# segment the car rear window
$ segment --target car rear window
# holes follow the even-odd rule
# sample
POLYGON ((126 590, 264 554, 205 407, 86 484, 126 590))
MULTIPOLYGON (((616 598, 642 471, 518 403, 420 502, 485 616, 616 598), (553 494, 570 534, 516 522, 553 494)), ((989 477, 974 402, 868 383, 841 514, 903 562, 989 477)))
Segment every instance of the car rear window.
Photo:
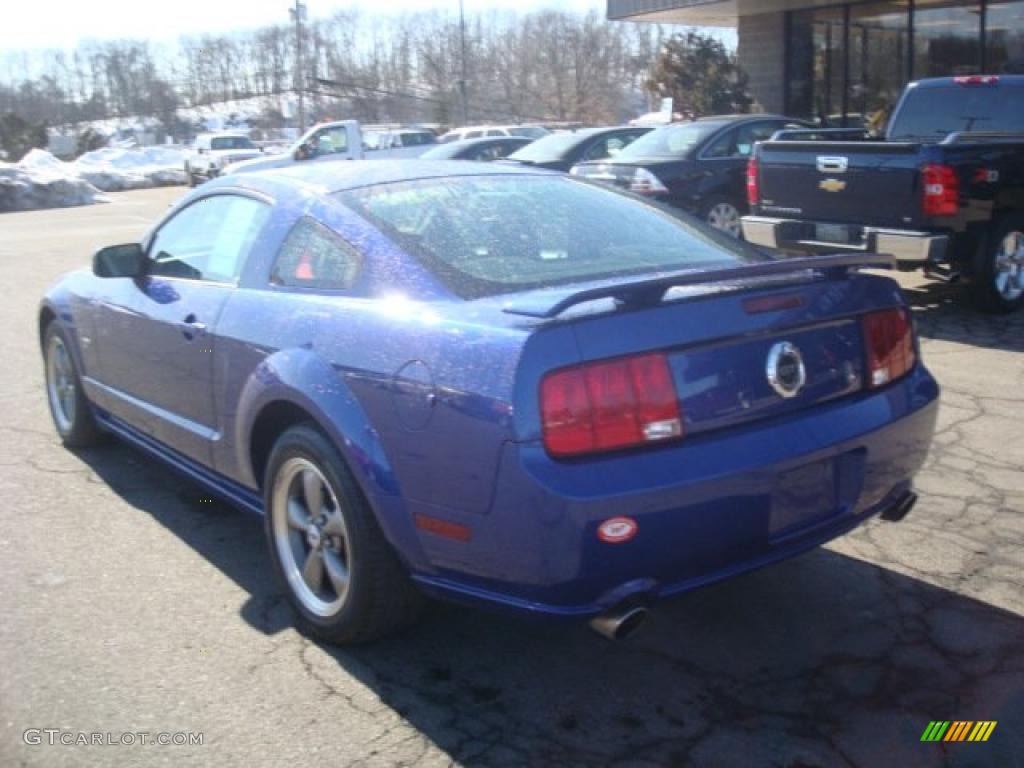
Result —
POLYGON ((343 203, 363 216, 438 276, 455 294, 470 298, 615 277, 733 263, 755 256, 746 247, 730 238, 721 237, 655 205, 609 188, 567 177, 521 176, 461 176, 373 186, 336 193, 343 203))
POLYGON ((642 136, 622 150, 616 159, 621 160, 632 158, 653 157, 678 157, 687 155, 706 138, 726 124, 719 122, 694 122, 663 127, 654 130, 642 136))
POLYGON ((216 137, 211 140, 211 149, 215 150, 234 149, 254 149, 255 147, 251 140, 245 137, 216 137))
POLYGON ((953 132, 978 131, 1024 132, 1024 88, 1001 85, 953 85, 946 87, 919 87, 909 93, 896 115, 889 135, 889 139, 932 139, 937 141, 953 132))
POLYGON ((514 153, 511 158, 518 161, 529 163, 540 163, 560 160, 564 155, 584 139, 580 134, 567 132, 548 135, 533 142, 514 153))

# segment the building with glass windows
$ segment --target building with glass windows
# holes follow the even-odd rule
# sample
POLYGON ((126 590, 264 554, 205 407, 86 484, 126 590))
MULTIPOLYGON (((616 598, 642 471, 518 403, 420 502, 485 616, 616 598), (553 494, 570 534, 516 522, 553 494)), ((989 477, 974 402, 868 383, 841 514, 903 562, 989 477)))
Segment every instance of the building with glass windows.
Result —
POLYGON ((924 77, 1007 72, 1024 73, 1024 0, 894 0, 886 2, 857 2, 794 0, 608 0, 608 19, 736 28, 740 63, 749 76, 754 97, 763 110, 819 120, 836 125, 859 124, 890 110, 906 82, 924 77))

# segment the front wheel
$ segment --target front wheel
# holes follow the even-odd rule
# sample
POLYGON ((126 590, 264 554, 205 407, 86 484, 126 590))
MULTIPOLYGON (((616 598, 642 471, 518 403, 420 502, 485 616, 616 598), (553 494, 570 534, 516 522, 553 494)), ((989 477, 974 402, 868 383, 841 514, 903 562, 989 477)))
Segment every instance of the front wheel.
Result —
POLYGON ((976 260, 972 290, 976 302, 982 310, 999 314, 1012 312, 1024 305, 1024 214, 1010 214, 999 220, 979 250, 976 260))
POLYGON ((81 385, 80 377, 71 354, 67 335, 55 319, 49 323, 44 335, 44 358, 46 391, 48 403, 55 428, 65 446, 73 448, 89 447, 101 441, 103 434, 94 419, 81 385))
POLYGON ((742 237, 741 213, 738 207, 724 198, 713 198, 703 207, 701 217, 709 226, 738 239, 742 237))
POLYGON ((385 537, 346 464, 332 443, 310 424, 287 429, 275 443, 266 472, 264 488, 266 534, 275 570, 303 624, 317 637, 340 644, 353 644, 374 640, 398 630, 418 616, 423 600, 385 537))

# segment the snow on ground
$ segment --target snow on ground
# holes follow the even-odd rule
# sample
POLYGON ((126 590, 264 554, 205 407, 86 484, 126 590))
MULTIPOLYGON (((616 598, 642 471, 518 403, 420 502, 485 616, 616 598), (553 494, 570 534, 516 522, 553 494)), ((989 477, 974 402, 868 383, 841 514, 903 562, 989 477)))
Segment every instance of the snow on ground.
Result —
POLYGON ((63 162, 44 150, 32 149, 19 163, 0 163, 0 211, 24 210, 92 204, 109 201, 100 193, 185 183, 184 164, 186 149, 161 146, 137 149, 106 148, 87 153, 70 163, 63 162))
POLYGON ((83 205, 108 201, 95 186, 67 171, 66 164, 41 150, 33 150, 19 163, 0 163, 0 211, 10 211, 83 205))
POLYGON ((86 153, 68 166, 72 166, 76 174, 103 191, 118 191, 126 189, 182 184, 186 182, 184 163, 188 151, 179 147, 156 146, 143 148, 105 148, 86 153))

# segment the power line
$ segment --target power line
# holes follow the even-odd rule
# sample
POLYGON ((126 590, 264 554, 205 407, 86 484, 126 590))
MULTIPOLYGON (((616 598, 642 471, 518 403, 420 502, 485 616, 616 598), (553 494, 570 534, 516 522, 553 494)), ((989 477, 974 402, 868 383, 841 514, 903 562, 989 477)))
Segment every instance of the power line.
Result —
MULTIPOLYGON (((348 90, 355 90, 364 91, 388 97, 406 99, 431 103, 448 106, 450 101, 433 96, 427 96, 381 88, 372 87, 353 82, 318 77, 314 79, 320 85, 348 90)), ((473 108, 476 113, 492 116, 503 116, 515 113, 518 117, 543 122, 552 122, 558 119, 550 116, 540 116, 532 114, 521 113, 514 110, 491 107, 473 103, 473 108)), ((347 94, 327 93, 321 95, 334 96, 342 96, 347 94)), ((409 90, 418 90, 413 87, 409 90)))

